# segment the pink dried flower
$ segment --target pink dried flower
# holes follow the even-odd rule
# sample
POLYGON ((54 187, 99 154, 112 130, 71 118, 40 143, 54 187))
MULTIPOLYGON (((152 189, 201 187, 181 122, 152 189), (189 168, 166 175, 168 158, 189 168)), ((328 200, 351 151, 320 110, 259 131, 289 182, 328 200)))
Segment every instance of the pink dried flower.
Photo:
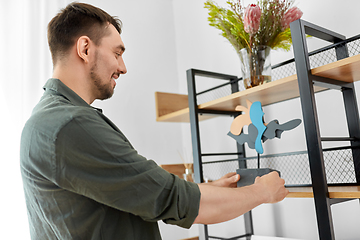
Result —
POLYGON ((253 35, 259 30, 261 14, 261 10, 259 6, 254 4, 250 4, 245 10, 244 17, 244 30, 251 35, 253 35))
POLYGON ((290 23, 301 18, 303 14, 303 13, 300 9, 296 7, 292 7, 286 12, 282 20, 282 29, 284 30, 290 26, 290 23))

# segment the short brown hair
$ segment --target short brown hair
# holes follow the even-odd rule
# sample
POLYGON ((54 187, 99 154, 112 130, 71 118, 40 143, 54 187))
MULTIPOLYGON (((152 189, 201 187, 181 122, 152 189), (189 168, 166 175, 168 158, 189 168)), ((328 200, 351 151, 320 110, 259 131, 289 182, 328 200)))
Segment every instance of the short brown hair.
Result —
POLYGON ((107 33, 107 24, 112 24, 120 34, 122 24, 120 20, 111 16, 103 10, 88 4, 75 2, 69 4, 66 8, 62 9, 48 24, 48 42, 51 53, 54 66, 58 60, 65 56, 77 39, 81 36, 87 36, 97 45, 99 45, 101 40, 107 33))

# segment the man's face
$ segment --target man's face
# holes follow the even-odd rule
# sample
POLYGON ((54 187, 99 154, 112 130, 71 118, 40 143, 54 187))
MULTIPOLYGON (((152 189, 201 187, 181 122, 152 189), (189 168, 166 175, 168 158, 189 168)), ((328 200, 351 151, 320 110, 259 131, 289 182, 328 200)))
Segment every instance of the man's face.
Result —
POLYGON ((96 99, 104 100, 110 98, 113 94, 116 84, 115 80, 119 78, 120 74, 124 74, 127 72, 122 56, 125 50, 125 48, 121 38, 114 26, 110 24, 108 27, 109 34, 102 38, 100 45, 95 48, 95 57, 90 69, 90 77, 93 83, 92 87, 92 91, 96 99))

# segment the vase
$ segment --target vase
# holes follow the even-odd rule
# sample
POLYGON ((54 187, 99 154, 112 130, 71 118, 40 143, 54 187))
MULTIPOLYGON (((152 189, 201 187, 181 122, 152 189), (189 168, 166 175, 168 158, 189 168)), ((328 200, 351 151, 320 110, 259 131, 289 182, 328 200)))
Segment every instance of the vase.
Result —
POLYGON ((271 48, 267 46, 256 46, 250 49, 248 48, 244 48, 240 50, 239 54, 241 62, 241 68, 243 79, 244 85, 246 89, 261 85, 267 83, 271 81, 271 61, 270 54, 271 48))
POLYGON ((187 181, 194 182, 194 172, 193 174, 192 169, 190 169, 186 168, 185 171, 185 173, 183 175, 183 179, 187 181))

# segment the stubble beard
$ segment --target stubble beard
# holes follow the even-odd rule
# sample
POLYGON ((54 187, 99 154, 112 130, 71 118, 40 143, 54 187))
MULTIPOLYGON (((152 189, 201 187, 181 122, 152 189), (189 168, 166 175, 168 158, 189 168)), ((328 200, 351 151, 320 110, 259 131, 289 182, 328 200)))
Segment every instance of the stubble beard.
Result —
POLYGON ((93 90, 96 97, 96 99, 103 100, 111 98, 114 92, 114 90, 111 84, 111 82, 110 80, 107 84, 106 81, 103 85, 102 82, 101 78, 98 74, 98 69, 97 64, 99 60, 98 58, 98 54, 96 51, 95 56, 95 62, 91 68, 90 71, 90 77, 93 83, 93 90))

